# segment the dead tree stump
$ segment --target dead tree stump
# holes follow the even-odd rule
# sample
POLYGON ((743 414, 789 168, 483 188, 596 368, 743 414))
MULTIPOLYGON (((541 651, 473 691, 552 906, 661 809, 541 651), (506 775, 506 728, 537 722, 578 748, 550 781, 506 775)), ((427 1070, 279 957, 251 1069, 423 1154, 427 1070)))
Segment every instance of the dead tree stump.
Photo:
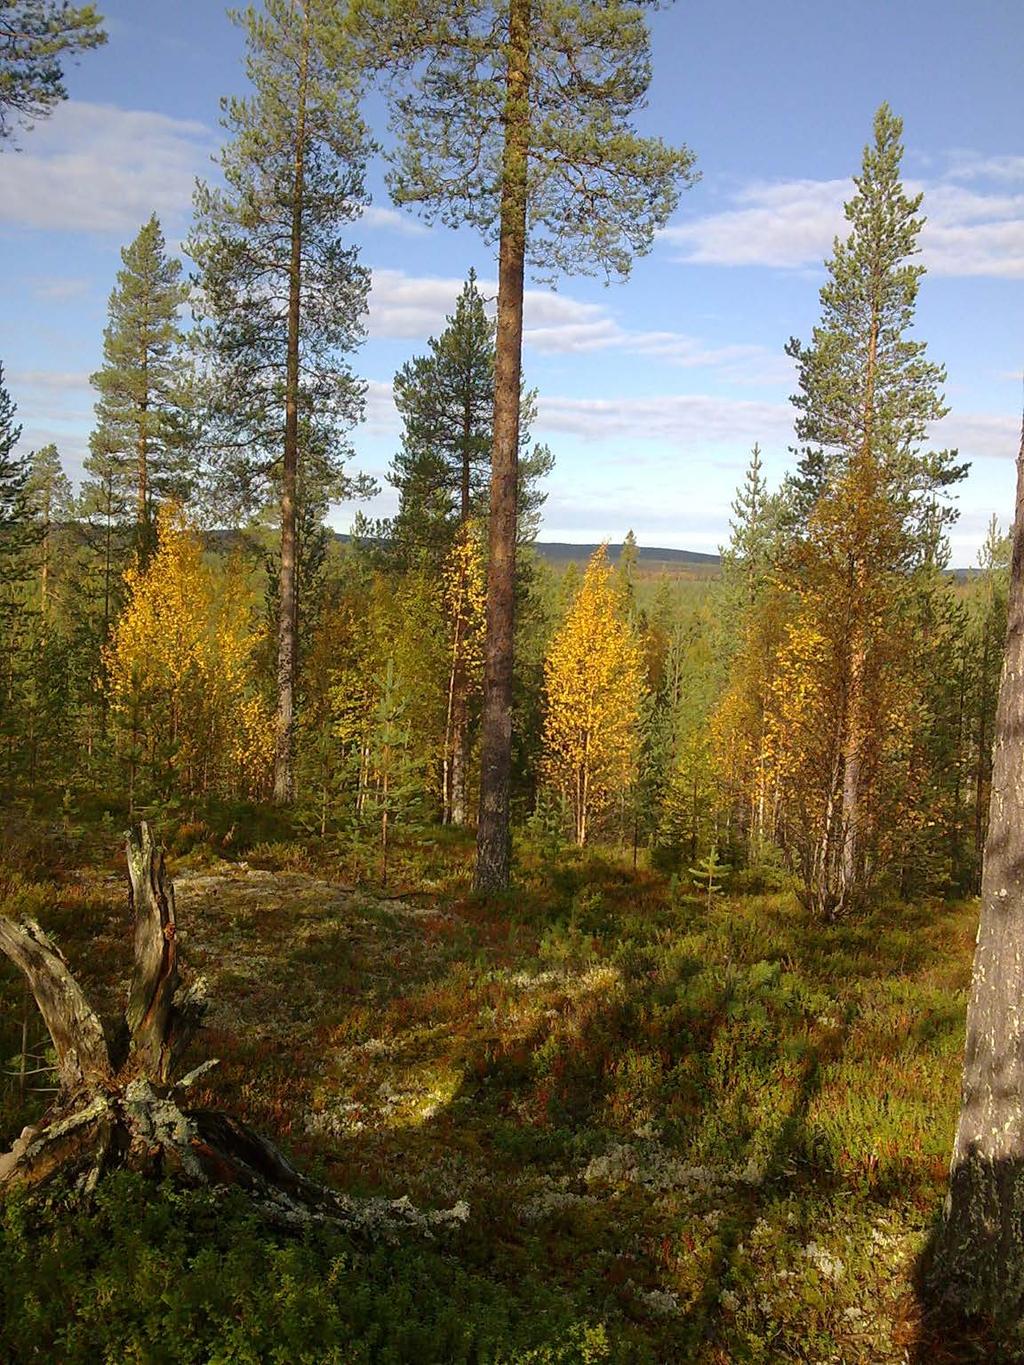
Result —
POLYGON ((127 835, 127 854, 134 919, 134 965, 124 1017, 112 1043, 58 948, 35 922, 0 917, 0 949, 23 971, 55 1047, 59 1085, 56 1099, 38 1125, 25 1128, 9 1152, 0 1155, 0 1196, 16 1187, 37 1191, 58 1176, 78 1190, 90 1193, 105 1171, 116 1166, 173 1178, 190 1185, 238 1186, 275 1224, 297 1228, 319 1219, 387 1235, 408 1227, 423 1231, 463 1223, 469 1211, 463 1203, 448 1211, 421 1213, 407 1200, 356 1200, 304 1178, 268 1140, 226 1113, 183 1107, 189 1087, 217 1062, 208 1061, 179 1078, 181 1057, 201 1023, 206 1003, 206 982, 198 977, 189 982, 181 979, 172 884, 166 878, 163 850, 155 847, 147 824, 127 835))

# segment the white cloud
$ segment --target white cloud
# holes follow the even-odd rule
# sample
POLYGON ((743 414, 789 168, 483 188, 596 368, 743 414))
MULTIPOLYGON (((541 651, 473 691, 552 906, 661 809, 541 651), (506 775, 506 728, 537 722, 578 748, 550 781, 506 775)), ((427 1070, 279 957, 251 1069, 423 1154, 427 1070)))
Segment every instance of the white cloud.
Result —
POLYGON ((391 383, 377 380, 368 380, 367 384, 364 429, 372 434, 392 434, 400 429, 400 419, 394 404, 392 387, 391 383))
POLYGON ((91 281, 83 278, 39 277, 29 282, 33 296, 41 301, 61 303, 86 294, 91 287, 91 281))
POLYGON ((88 439, 77 422, 63 423, 59 418, 48 421, 45 417, 37 421, 24 420, 22 436, 16 452, 22 456, 51 444, 57 446, 63 470, 76 485, 83 477, 83 464, 88 455, 88 439))
POLYGON ((538 401, 537 432, 572 434, 585 441, 616 441, 619 445, 655 441, 698 453, 717 447, 746 447, 757 441, 784 446, 792 437, 792 410, 787 404, 740 400, 714 396, 674 394, 646 397, 628 397, 601 399, 560 397, 541 395, 538 401))
POLYGON ((203 170, 212 144, 210 131, 200 122, 178 119, 148 111, 119 109, 114 106, 69 100, 27 138, 22 151, 0 156, 0 222, 26 228, 130 234, 155 211, 167 225, 180 222, 189 211, 195 175, 203 170))
MULTIPOLYGON (((792 268, 818 267, 831 252, 834 238, 847 232, 842 206, 854 190, 849 180, 793 180, 781 182, 756 182, 736 192, 728 209, 664 229, 663 238, 681 249, 680 260, 690 264, 792 268)), ((1024 278, 1024 194, 979 191, 947 180, 936 182, 907 182, 911 191, 923 190, 926 223, 921 235, 922 261, 935 275, 1024 278)), ((1011 181, 1012 164, 1024 158, 993 158, 985 171, 979 162, 960 175, 964 178, 1011 181)))
POLYGON ((452 312, 464 281, 449 278, 410 276, 399 270, 387 269, 373 269, 369 306, 368 333, 375 338, 426 340, 427 336, 438 333, 444 326, 445 317, 452 312))
POLYGON ((1016 417, 975 413, 952 413, 930 430, 931 443, 937 448, 947 447, 958 450, 964 460, 980 458, 1016 458, 1020 441, 1020 419, 1016 417))
POLYGON ((14 370, 7 375, 8 387, 12 390, 24 389, 62 395, 79 392, 89 388, 89 376, 86 372, 72 371, 28 370, 14 370))
POLYGON ((797 180, 771 184, 760 182, 749 185, 735 194, 732 208, 664 229, 661 237, 684 250, 679 259, 692 264, 731 265, 754 265, 790 268, 820 263, 843 224, 842 204, 850 189, 849 180, 812 181, 797 180))
MULTIPOLYGON (((422 339, 443 329, 446 318, 454 312, 457 298, 465 283, 464 278, 410 275, 400 270, 379 268, 372 271, 369 328, 371 336, 395 339, 422 339)), ((539 338, 542 346, 558 334, 570 339, 570 328, 603 326, 604 309, 599 305, 585 303, 552 291, 527 289, 524 300, 526 332, 539 338)), ((493 281, 479 280, 478 286, 492 315, 498 288, 493 281)))
MULTIPOLYGON (((5 373, 5 386, 17 406, 17 421, 24 428, 20 448, 34 448, 46 443, 33 434, 38 427, 53 424, 67 424, 68 433, 75 436, 90 425, 92 408, 95 397, 90 388, 87 373, 73 371, 27 370, 12 370, 5 373)), ((57 443, 61 446, 64 438, 54 436, 57 443)))
MULTIPOLYGON (((740 343, 716 347, 686 334, 669 331, 635 331, 622 326, 603 305, 582 301, 552 290, 527 289, 524 298, 524 348, 540 354, 579 355, 615 349, 685 367, 744 368, 744 376, 760 382, 784 380, 791 373, 791 363, 760 346, 740 343)), ((369 331, 370 337, 424 341, 429 336, 441 333, 465 281, 453 278, 411 276, 395 269, 374 269, 370 302, 369 331)), ((496 286, 488 281, 480 281, 480 288, 493 315, 496 286)))
POLYGON ((371 205, 364 210, 360 220, 364 224, 373 228, 391 229, 409 235, 419 236, 428 233, 428 228, 416 219, 395 209, 381 206, 371 205))
POLYGON ((966 180, 981 179, 1024 183, 1024 156, 1014 155, 1000 155, 986 156, 973 152, 960 150, 950 154, 950 165, 947 173, 950 178, 966 180))
MULTIPOLYGON (((540 394, 537 430, 568 433, 588 442, 643 443, 654 442, 696 452, 746 449, 756 440, 769 447, 781 450, 793 443, 793 408, 787 403, 772 403, 711 395, 669 394, 642 397, 572 398, 540 394)), ((1019 443, 1020 425, 1017 417, 956 411, 932 428, 928 436, 934 448, 957 448, 965 461, 981 458, 1015 458, 1019 443)))

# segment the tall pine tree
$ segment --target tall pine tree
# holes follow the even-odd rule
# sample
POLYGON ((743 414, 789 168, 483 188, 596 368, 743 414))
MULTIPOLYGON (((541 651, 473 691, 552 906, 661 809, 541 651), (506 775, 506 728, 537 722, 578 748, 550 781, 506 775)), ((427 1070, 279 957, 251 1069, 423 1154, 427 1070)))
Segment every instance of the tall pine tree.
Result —
POLYGON ((122 491, 133 496, 136 536, 147 549, 152 541, 154 506, 161 496, 181 492, 182 461, 185 444, 182 407, 182 332, 178 313, 188 295, 180 262, 168 256, 160 223, 154 214, 122 254, 123 263, 109 301, 109 322, 104 334, 104 364, 90 380, 99 393, 94 441, 116 470, 122 491))
POLYGON ((401 547, 417 556, 423 553, 436 562, 444 559, 461 527, 484 514, 489 473, 494 381, 494 324, 486 313, 485 302, 472 271, 440 336, 429 340, 427 353, 405 363, 394 379, 394 400, 403 421, 402 448, 394 458, 388 479, 399 492, 399 512, 388 530, 401 547))
POLYGON ((471 4, 414 0, 355 0, 351 9, 375 58, 392 73, 401 72, 391 103, 397 137, 391 186, 395 200, 452 225, 468 223, 498 245, 498 292, 488 560, 488 605, 476 886, 483 891, 502 889, 509 880, 518 472, 524 284, 528 264, 546 278, 562 270, 628 275, 633 255, 646 251, 677 202, 678 185, 692 180, 693 154, 638 135, 630 121, 645 99, 651 72, 644 6, 634 0, 616 0, 600 5, 569 0, 476 0, 471 4))
MULTIPOLYGON (((386 526, 386 535, 403 561, 424 557, 438 567, 470 520, 487 524, 493 418, 495 354, 495 322, 488 316, 485 301, 472 270, 440 337, 430 339, 427 353, 404 364, 394 379, 394 398, 403 422, 402 447, 393 459, 388 478, 399 494, 398 515, 386 526)), ((519 444, 518 537, 520 544, 534 536, 545 495, 539 485, 554 463, 547 446, 531 446, 530 428, 536 408, 534 391, 524 391, 521 404, 519 444)))
MULTIPOLYGON (((445 573, 448 603, 467 601, 472 586, 467 580, 452 582, 451 573, 462 576, 473 559, 474 526, 486 528, 492 437, 495 355, 495 328, 472 271, 441 336, 430 340, 428 352, 404 364, 394 382, 395 403, 403 419, 402 448, 394 458, 389 478, 399 493, 399 511, 386 530, 393 557, 403 563, 420 562, 445 573)), ((467 778, 469 767, 470 690, 474 671, 466 669, 461 615, 448 613, 452 643, 449 688, 449 720, 445 750, 444 812, 446 822, 463 825, 467 817, 467 778)), ((546 446, 529 447, 534 395, 526 393, 521 411, 518 537, 521 542, 532 538, 544 496, 539 484, 554 462, 546 446)))
POLYGON ((199 305, 206 321, 201 333, 214 379, 221 472, 239 501, 265 500, 269 485, 277 499, 280 534, 277 618, 277 706, 274 796, 279 803, 292 800, 298 628, 297 504, 301 461, 315 460, 330 477, 332 496, 344 493, 343 462, 350 452, 344 434, 362 413, 364 387, 350 371, 346 357, 363 337, 369 276, 341 235, 365 205, 364 171, 369 141, 357 107, 354 73, 339 35, 335 6, 324 0, 269 0, 260 10, 249 8, 236 17, 245 30, 251 97, 224 101, 224 124, 233 137, 219 157, 225 188, 200 185, 196 195, 197 221, 187 249, 198 267, 199 305))
POLYGON ((945 414, 941 392, 945 371, 925 358, 925 344, 910 336, 923 266, 912 263, 923 221, 919 214, 922 196, 907 196, 900 181, 902 122, 883 104, 875 116, 873 143, 865 149, 862 170, 845 212, 851 231, 844 242, 837 239, 821 293, 822 317, 806 347, 793 340, 787 350, 798 364, 797 432, 805 448, 791 493, 807 527, 801 574, 808 584, 805 605, 829 618, 803 622, 828 657, 833 732, 825 757, 828 782, 814 856, 805 858, 811 901, 826 914, 842 913, 861 893, 870 820, 869 795, 882 737, 870 690, 883 676, 894 647, 891 628, 901 612, 898 600, 907 570, 923 559, 934 539, 936 520, 954 515, 941 501, 943 492, 967 471, 955 462, 955 452, 923 452, 928 425, 945 414))

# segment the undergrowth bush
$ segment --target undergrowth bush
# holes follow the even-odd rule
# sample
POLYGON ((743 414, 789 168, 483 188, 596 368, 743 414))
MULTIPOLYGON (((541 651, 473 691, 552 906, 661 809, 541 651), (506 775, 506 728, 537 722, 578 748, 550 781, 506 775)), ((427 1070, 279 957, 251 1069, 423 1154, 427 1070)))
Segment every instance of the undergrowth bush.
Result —
POLYGON ((539 1365, 577 1365, 627 1359, 613 1350, 603 1325, 579 1319, 540 1280, 530 1281, 515 1295, 464 1269, 438 1249, 421 1243, 363 1249, 337 1231, 321 1230, 299 1239, 272 1234, 248 1209, 240 1195, 176 1191, 121 1172, 101 1184, 91 1208, 70 1211, 55 1203, 43 1217, 14 1201, 6 1203, 0 1223, 0 1319, 3 1323, 3 1359, 9 1363, 51 1360, 67 1365, 119 1365, 126 1361, 176 1365, 213 1361, 287 1365, 371 1362, 535 1362, 539 1365))

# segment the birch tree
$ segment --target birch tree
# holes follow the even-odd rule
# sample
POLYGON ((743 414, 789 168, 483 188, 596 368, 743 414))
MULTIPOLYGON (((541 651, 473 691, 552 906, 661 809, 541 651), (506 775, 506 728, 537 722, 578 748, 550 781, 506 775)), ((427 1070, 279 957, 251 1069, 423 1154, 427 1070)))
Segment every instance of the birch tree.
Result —
POLYGON ((645 692, 641 652, 602 545, 589 562, 580 589, 550 646, 544 669, 547 707, 544 728, 544 769, 547 779, 558 789, 573 813, 575 842, 582 847, 586 842, 595 816, 628 787, 635 774, 641 705, 645 692))
POLYGON ((1024 428, 1017 461, 1016 507, 1010 580, 1008 626, 997 707, 989 818, 982 879, 982 903, 968 1008, 962 1102, 951 1165, 949 1189, 932 1272, 942 1292, 966 1311, 1018 1322, 1024 1298, 1024 1021, 1019 1005, 1024 991, 1024 853, 1021 830, 1024 825, 1024 428))

